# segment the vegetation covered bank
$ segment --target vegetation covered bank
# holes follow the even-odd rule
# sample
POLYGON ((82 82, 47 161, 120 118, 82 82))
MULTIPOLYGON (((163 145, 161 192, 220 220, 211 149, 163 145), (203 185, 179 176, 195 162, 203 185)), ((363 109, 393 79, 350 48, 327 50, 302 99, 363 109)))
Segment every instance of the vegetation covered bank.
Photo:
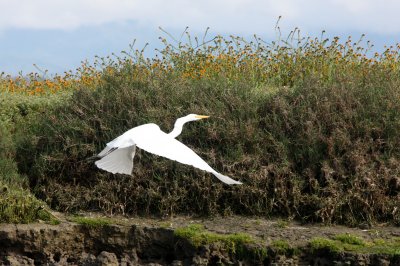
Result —
MULTIPOLYGON (((362 223, 388 222, 400 225, 400 180, 399 175, 400 145, 400 79, 399 46, 389 48, 380 54, 368 55, 368 49, 350 40, 300 38, 296 30, 286 39, 267 44, 257 37, 250 42, 238 37, 225 38, 217 36, 208 42, 190 38, 185 42, 165 43, 165 48, 153 59, 145 59, 140 51, 125 52, 125 57, 100 58, 92 65, 84 64, 76 73, 50 79, 32 75, 29 80, 2 76, 0 85, 4 105, 11 97, 25 97, 36 104, 21 103, 17 110, 7 111, 7 125, 13 125, 11 130, 5 130, 13 147, 0 155, 12 164, 18 176, 22 176, 33 194, 52 208, 63 211, 93 210, 132 215, 164 215, 187 213, 199 215, 234 214, 289 217, 308 222, 322 222, 355 225, 362 223), (172 128, 175 119, 189 113, 212 115, 208 121, 186 124, 180 139, 219 171, 243 182, 242 186, 226 186, 207 173, 143 152, 137 154, 132 176, 108 174, 96 168, 88 158, 99 152, 107 142, 134 126, 150 122, 158 123, 165 132, 172 128), (50 104, 39 101, 47 97, 52 100, 50 104)), ((1 180, 10 179, 6 172, 1 180)))

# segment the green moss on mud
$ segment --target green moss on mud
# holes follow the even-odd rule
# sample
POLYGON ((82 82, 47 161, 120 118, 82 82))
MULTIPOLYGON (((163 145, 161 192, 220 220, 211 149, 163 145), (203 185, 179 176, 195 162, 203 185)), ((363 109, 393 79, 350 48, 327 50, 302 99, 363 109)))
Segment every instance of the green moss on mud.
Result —
POLYGON ((310 248, 313 253, 317 252, 326 251, 330 253, 335 254, 342 252, 348 252, 368 254, 379 254, 396 255, 400 255, 400 238, 394 238, 389 240, 385 240, 379 239, 372 242, 368 242, 356 236, 348 234, 341 234, 336 236, 332 239, 325 238, 321 238, 317 237, 312 239, 309 244, 310 248))
POLYGON ((243 252, 245 244, 253 243, 254 242, 253 238, 249 235, 243 233, 227 234, 219 234, 211 232, 205 230, 204 226, 200 224, 193 224, 188 226, 180 228, 175 229, 174 233, 176 237, 187 239, 193 246, 198 247, 204 245, 209 245, 215 243, 221 243, 226 250, 230 253, 240 256, 243 252))
POLYGON ((339 234, 334 237, 334 239, 339 241, 344 244, 347 244, 357 246, 365 246, 366 244, 364 240, 357 236, 349 234, 339 234))
POLYGON ((294 247, 286 240, 276 240, 272 242, 270 246, 270 252, 274 254, 276 254, 290 256, 296 255, 300 253, 301 252, 299 248, 295 247, 294 247))

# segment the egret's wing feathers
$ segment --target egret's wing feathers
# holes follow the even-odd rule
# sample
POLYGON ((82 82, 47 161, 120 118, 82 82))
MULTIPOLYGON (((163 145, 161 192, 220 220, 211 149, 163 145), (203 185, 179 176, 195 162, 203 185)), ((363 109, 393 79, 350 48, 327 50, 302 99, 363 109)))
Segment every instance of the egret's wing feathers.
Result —
POLYGON ((136 146, 148 152, 185 164, 195 167, 213 174, 224 183, 229 184, 241 184, 241 182, 232 179, 217 172, 212 168, 190 148, 169 135, 161 131, 157 125, 153 124, 147 124, 133 128, 112 141, 108 143, 106 148, 97 155, 103 158, 95 162, 98 167, 109 172, 114 173, 131 174, 133 167, 133 158, 136 146))
POLYGON ((229 177, 219 173, 214 170, 212 173, 220 180, 225 183, 230 185, 235 184, 242 184, 242 182, 234 180, 233 179, 229 177))
POLYGON ((113 174, 118 173, 131 175, 133 167, 133 158, 135 154, 136 146, 135 145, 123 148, 107 147, 98 155, 99 157, 103 156, 103 158, 95 162, 97 167, 107 171, 113 173, 113 174))
POLYGON ((118 148, 114 147, 111 147, 107 145, 97 156, 98 158, 102 158, 118 148))
POLYGON ((138 147, 148 152, 174 160, 184 164, 190 165, 213 174, 219 179, 223 182, 229 184, 241 184, 241 182, 236 181, 227 176, 225 176, 217 172, 212 168, 200 157, 192 150, 181 142, 170 136, 161 131, 157 125, 157 129, 154 127, 145 134, 135 134, 134 141, 138 147))

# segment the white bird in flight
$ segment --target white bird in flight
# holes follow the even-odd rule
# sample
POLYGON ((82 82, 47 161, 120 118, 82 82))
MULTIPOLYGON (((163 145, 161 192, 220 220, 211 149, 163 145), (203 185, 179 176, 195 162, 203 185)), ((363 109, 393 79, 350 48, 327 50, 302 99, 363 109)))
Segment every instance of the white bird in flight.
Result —
POLYGON ((218 179, 227 184, 242 184, 241 182, 234 180, 229 177, 219 173, 211 167, 191 149, 179 141, 175 139, 182 131, 183 125, 187 122, 194 121, 210 117, 202 115, 190 114, 176 120, 173 130, 168 134, 160 130, 159 126, 153 123, 146 124, 132 128, 110 142, 107 145, 97 156, 99 159, 95 163, 98 168, 105 170, 114 174, 117 173, 131 175, 133 167, 133 160, 136 150, 136 146, 148 152, 174 160, 184 164, 191 165, 202 170, 209 172, 215 175, 218 179))

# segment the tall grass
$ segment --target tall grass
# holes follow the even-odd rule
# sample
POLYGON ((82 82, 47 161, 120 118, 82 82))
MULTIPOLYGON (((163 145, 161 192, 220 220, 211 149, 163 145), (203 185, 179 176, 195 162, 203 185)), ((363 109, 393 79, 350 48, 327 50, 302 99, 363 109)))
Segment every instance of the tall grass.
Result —
POLYGON ((128 214, 155 214, 190 213, 204 215, 237 213, 250 215, 283 216, 304 220, 354 225, 365 222, 388 221, 400 225, 400 181, 398 177, 400 113, 399 96, 399 46, 390 48, 371 57, 366 56, 370 47, 363 47, 360 42, 321 39, 301 38, 296 29, 286 39, 267 44, 256 36, 251 42, 238 37, 225 38, 218 36, 207 42, 188 37, 186 42, 170 43, 163 39, 165 46, 154 59, 144 58, 140 51, 125 52, 125 57, 99 59, 94 67, 85 66, 91 78, 91 84, 75 82, 72 96, 61 105, 31 121, 24 134, 27 138, 17 138, 17 159, 20 171, 29 177, 29 184, 36 195, 54 208, 64 211, 86 209, 128 214), (209 174, 142 152, 136 155, 133 176, 112 175, 97 169, 87 158, 99 152, 107 142, 132 127, 153 121, 167 131, 171 129, 175 119, 188 113, 196 113, 212 115, 208 121, 187 124, 179 139, 193 149, 216 169, 245 183, 241 186, 225 186, 209 174))
MULTIPOLYGON (((2 92, 0 100, 0 223, 27 223, 37 221, 38 219, 43 220, 50 221, 52 218, 45 203, 39 200, 30 192, 29 181, 25 175, 19 173, 16 160, 16 140, 21 136, 28 137, 24 135, 28 130, 26 126, 30 120, 34 120, 43 113, 51 106, 53 106, 62 99, 58 96, 34 97, 23 95, 13 94, 2 92)), ((31 156, 31 153, 26 156, 31 156)), ((31 135, 29 137, 36 137, 31 135)))

